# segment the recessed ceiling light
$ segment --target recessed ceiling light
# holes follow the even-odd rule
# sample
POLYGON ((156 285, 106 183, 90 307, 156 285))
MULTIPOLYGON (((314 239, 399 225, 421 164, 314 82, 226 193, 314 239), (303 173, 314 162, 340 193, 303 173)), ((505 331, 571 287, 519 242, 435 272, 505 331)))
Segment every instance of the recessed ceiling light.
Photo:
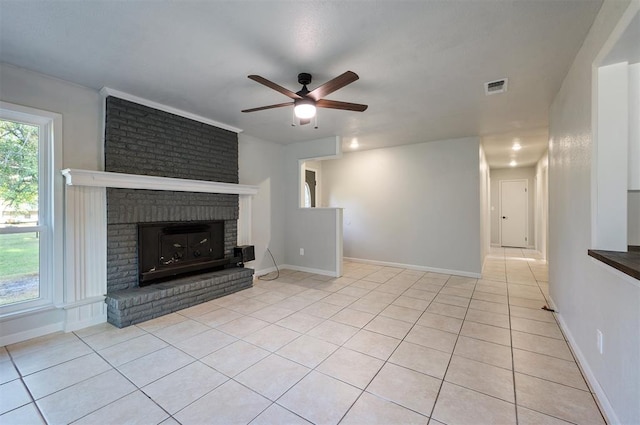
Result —
POLYGON ((512 147, 512 150, 517 151, 519 151, 522 147, 519 143, 515 143, 512 147))
POLYGON ((353 138, 351 143, 350 146, 351 149, 357 149, 359 146, 358 140, 357 138, 353 138))
POLYGON ((514 160, 513 160, 508 164, 512 167, 513 167, 517 166, 517 162, 514 160))

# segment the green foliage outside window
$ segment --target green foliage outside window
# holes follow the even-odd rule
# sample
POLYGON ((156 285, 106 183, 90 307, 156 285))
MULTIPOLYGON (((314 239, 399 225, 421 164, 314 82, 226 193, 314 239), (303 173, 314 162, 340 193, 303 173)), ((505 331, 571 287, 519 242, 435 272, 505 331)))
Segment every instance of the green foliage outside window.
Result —
POLYGON ((5 208, 9 207, 17 213, 28 213, 38 208, 38 149, 39 139, 37 126, 8 121, 0 120, 0 200, 5 208))

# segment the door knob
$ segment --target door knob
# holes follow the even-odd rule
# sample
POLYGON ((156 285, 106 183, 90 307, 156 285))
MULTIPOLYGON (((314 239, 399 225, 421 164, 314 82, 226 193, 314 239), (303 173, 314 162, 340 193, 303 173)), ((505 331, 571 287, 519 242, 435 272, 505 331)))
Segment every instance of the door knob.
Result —
POLYGON ((504 219, 508 219, 508 217, 504 216, 501 217, 504 219))

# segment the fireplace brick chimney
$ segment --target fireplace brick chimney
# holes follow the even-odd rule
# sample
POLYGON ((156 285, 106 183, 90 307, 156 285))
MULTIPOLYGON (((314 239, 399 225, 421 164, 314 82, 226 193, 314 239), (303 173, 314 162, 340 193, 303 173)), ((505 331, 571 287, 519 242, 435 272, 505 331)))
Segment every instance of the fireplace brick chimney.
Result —
MULTIPOLYGON (((238 142, 237 133, 121 99, 109 95, 106 100, 105 139, 105 171, 123 173, 233 183, 238 183, 238 142)), ((225 257, 231 258, 237 241, 238 195, 109 188, 107 194, 107 293, 138 287, 137 236, 137 223, 218 220, 225 220, 225 257)))

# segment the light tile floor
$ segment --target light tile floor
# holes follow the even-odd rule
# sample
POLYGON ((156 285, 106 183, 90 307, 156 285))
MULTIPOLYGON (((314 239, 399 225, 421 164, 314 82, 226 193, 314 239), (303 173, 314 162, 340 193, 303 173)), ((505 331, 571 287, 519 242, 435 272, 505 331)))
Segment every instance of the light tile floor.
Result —
POLYGON ((258 280, 251 289, 121 330, 106 324, 67 334, 55 334, 0 348, 0 424, 65 423, 100 424, 339 424, 602 424, 604 420, 552 313, 541 310, 548 296, 547 267, 533 251, 495 248, 485 262, 482 280, 356 263, 345 263, 343 278, 335 279, 301 272, 283 271, 275 281, 258 280))

